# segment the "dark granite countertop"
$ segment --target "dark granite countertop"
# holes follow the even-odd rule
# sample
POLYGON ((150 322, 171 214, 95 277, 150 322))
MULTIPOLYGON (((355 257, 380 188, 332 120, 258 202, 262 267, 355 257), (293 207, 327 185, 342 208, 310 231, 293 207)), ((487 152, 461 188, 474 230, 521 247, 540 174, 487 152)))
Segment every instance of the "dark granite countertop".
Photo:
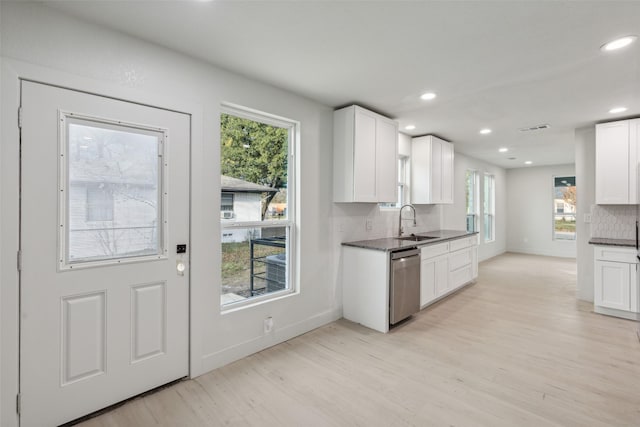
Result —
POLYGON ((389 252, 393 252, 404 249, 420 247, 433 244, 440 243, 444 241, 452 240, 466 237, 478 234, 477 232, 469 232, 465 230, 437 230, 415 234, 419 236, 434 237, 430 239, 421 241, 412 241, 402 240, 392 237, 367 240, 348 242, 343 242, 342 245, 389 252))
POLYGON ((637 243, 632 239, 622 239, 602 238, 594 237, 589 240, 589 244, 599 245, 612 246, 635 247, 637 243))

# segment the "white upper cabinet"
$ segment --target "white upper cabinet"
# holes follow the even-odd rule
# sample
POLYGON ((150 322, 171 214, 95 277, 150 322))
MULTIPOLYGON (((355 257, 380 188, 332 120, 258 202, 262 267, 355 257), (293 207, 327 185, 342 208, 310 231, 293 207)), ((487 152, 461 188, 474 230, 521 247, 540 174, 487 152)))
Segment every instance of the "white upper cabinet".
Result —
POLYGON ((453 204, 454 150, 452 144, 432 135, 412 138, 411 168, 411 203, 416 204, 453 204))
POLYGON ((638 129, 640 125, 640 119, 632 119, 600 124, 596 125, 596 204, 636 204, 640 203, 638 195, 638 129))
POLYGON ((397 174, 398 126, 395 121, 378 114, 357 106, 349 106, 334 112, 334 202, 395 202, 397 198, 397 174))

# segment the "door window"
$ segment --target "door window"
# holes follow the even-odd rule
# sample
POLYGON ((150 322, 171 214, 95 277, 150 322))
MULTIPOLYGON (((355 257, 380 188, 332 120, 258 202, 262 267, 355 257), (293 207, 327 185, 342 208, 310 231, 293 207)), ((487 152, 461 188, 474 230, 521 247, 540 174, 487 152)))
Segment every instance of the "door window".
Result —
POLYGON ((162 180, 164 132, 158 129, 150 129, 65 113, 62 118, 61 176, 60 191, 61 268, 71 268, 97 261, 106 262, 110 260, 164 255, 162 238, 164 233, 162 180))

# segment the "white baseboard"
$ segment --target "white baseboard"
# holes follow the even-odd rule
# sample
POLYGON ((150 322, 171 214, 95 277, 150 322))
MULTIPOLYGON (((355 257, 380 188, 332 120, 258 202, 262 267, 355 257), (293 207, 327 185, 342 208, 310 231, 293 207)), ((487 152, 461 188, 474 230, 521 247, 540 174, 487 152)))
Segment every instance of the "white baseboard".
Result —
POLYGON ((511 248, 507 248, 507 252, 518 253, 523 254, 536 255, 556 257, 571 258, 576 258, 576 250, 561 251, 563 250, 552 250, 541 248, 511 248))
POLYGON ((270 347, 286 341, 337 320, 342 317, 342 309, 339 308, 330 310, 304 320, 273 331, 271 334, 266 334, 210 354, 204 355, 202 361, 203 374, 253 354, 270 347))
POLYGON ((630 320, 640 321, 640 313, 630 312, 625 311, 621 310, 606 308, 607 307, 594 306, 594 311, 595 313, 613 316, 630 320))

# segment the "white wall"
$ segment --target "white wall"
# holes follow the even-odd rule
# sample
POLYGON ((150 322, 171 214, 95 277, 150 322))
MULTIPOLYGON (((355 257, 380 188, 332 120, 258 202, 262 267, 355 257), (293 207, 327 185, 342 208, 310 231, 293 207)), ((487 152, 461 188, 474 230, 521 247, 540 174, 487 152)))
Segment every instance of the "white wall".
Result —
MULTIPOLYGON (((193 117, 192 162, 192 194, 191 293, 192 309, 196 315, 192 326, 191 371, 197 375, 341 317, 333 254, 337 245, 332 239, 332 211, 331 186, 332 164, 332 109, 279 89, 235 75, 166 49, 68 17, 39 4, 1 2, 1 17, 3 76, 3 99, 2 126, 12 131, 3 131, 2 149, 3 158, 2 196, 12 202, 18 186, 4 174, 17 169, 15 118, 18 82, 15 76, 30 75, 37 79, 102 94, 106 88, 120 98, 145 102, 190 113, 193 117), (246 106, 300 122, 300 148, 297 159, 299 211, 299 293, 253 307, 223 314, 219 311, 220 291, 220 230, 218 221, 220 208, 219 131, 220 105, 223 101, 246 106), (274 332, 268 335, 263 334, 263 319, 269 316, 274 318, 274 332), (12 94, 5 98, 7 87, 12 94)), ((5 330, 17 329, 16 319, 12 318, 3 326, 2 405, 1 426, 15 425, 16 365, 10 361, 5 363, 5 330)), ((3 307, 17 307, 15 274, 4 275, 6 267, 15 272, 15 242, 3 234, 2 295, 3 307), (7 248, 12 257, 5 256, 7 248)), ((10 226, 17 228, 15 212, 8 216, 3 203, 3 231, 10 226)), ((9 343, 9 354, 13 357, 16 344, 13 336, 9 343)))
POLYGON ((456 152, 454 160, 454 205, 442 205, 442 229, 466 230, 466 170, 473 170, 478 171, 480 178, 480 217, 478 223, 479 230, 483 231, 483 220, 482 209, 484 197, 483 192, 483 178, 485 173, 495 175, 495 241, 485 243, 481 231, 479 240, 478 257, 480 262, 505 252, 507 235, 506 222, 507 215, 506 210, 506 171, 502 168, 456 152))
MULTIPOLYGON (((576 242, 572 240, 553 240, 553 219, 552 214, 554 193, 553 188, 553 176, 575 176, 575 165, 556 165, 552 166, 529 167, 507 170, 507 247, 507 251, 543 255, 576 258, 576 242)), ((582 186, 582 182, 578 179, 576 183, 578 190, 582 186)))
POLYGON ((592 207, 595 203, 595 126, 575 130, 575 162, 577 193, 577 298, 583 300, 592 302, 594 298, 594 249, 588 242, 591 236, 591 224, 584 222, 584 214, 590 212, 592 207))

